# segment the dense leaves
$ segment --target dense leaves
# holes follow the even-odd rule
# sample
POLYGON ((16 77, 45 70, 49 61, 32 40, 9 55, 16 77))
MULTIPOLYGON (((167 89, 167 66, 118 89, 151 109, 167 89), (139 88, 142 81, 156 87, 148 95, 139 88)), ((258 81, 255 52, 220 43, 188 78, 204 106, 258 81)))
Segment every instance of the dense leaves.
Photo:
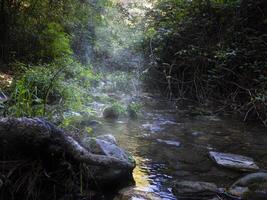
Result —
MULTIPOLYGON (((32 0, 1 0, 0 15, 0 31, 1 59, 7 62, 9 62, 16 59, 34 62, 41 60, 42 61, 50 61, 59 57, 68 55, 72 53, 70 47, 71 45, 76 53, 79 45, 78 38, 82 38, 88 42, 90 42, 90 38, 85 38, 86 35, 93 31, 93 30, 88 27, 99 19, 100 13, 98 9, 100 5, 103 1, 93 4, 88 1, 76 1, 72 0, 62 1, 52 1, 46 0, 42 1, 32 0)), ((79 53, 82 53, 81 49, 79 53)), ((80 55, 81 57, 85 55, 80 55)))
POLYGON ((148 30, 148 43, 150 43, 150 47, 149 51, 152 64, 156 62, 157 73, 155 75, 164 89, 167 88, 170 95, 175 95, 181 98, 193 98, 199 102, 204 103, 209 99, 212 99, 223 105, 230 110, 238 110, 243 113, 245 120, 249 118, 259 119, 266 124, 266 115, 267 103, 266 99, 267 73, 266 21, 267 5, 264 0, 259 0, 255 1, 249 0, 238 1, 238 0, 227 1, 205 0, 186 1, 180 0, 170 0, 168 1, 159 1, 154 12, 150 12, 150 21, 151 25, 148 30))

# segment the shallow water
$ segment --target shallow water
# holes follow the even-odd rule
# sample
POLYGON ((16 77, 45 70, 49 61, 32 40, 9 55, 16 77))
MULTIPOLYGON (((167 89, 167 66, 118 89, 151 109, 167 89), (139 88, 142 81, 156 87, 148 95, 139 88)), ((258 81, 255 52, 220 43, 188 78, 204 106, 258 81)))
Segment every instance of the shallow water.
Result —
POLYGON ((172 192, 171 185, 174 180, 189 180, 215 182, 219 187, 225 187, 229 185, 242 175, 241 173, 216 166, 208 157, 209 150, 211 150, 228 153, 234 153, 249 156, 255 159, 255 160, 262 170, 267 168, 267 132, 265 128, 257 126, 248 126, 238 120, 229 117, 221 117, 212 115, 206 116, 194 115, 186 114, 186 109, 177 108, 173 102, 156 98, 151 98, 147 99, 143 99, 143 115, 137 120, 121 119, 112 122, 108 121, 103 121, 102 128, 97 131, 98 134, 105 134, 109 133, 115 136, 120 146, 129 151, 134 157, 137 163, 136 167, 133 174, 136 184, 138 190, 150 191, 158 195, 165 200, 175 200, 176 198, 172 192))

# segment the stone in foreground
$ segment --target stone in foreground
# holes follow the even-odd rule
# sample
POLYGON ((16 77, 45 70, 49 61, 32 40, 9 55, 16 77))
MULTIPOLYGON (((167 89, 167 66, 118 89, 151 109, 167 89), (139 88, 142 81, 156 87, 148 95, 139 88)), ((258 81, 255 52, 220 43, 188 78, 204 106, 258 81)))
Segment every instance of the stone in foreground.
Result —
MULTIPOLYGON (((117 145, 116 140, 113 135, 102 135, 95 138, 91 137, 87 137, 82 140, 81 143, 91 152, 98 155, 103 155, 109 157, 114 157, 126 163, 131 163, 133 167, 132 169, 134 168, 135 164, 135 162, 133 158, 129 153, 122 149, 117 145)), ((90 172, 92 176, 93 179, 98 182, 99 185, 112 182, 121 182, 126 180, 130 180, 132 177, 132 170, 126 169, 121 169, 111 166, 109 168, 105 167, 95 166, 91 166, 90 168, 90 172)))
POLYGON ((260 173, 255 173, 249 174, 243 177, 238 180, 229 188, 228 193, 234 196, 236 196, 243 199, 247 199, 252 200, 256 199, 258 200, 263 199, 267 199, 267 173, 259 172, 260 173))
POLYGON ((179 198, 201 199, 205 199, 214 197, 219 191, 218 187, 213 183, 197 181, 196 182, 192 181, 181 181, 179 182, 175 182, 173 187, 173 191, 175 195, 179 198))
POLYGON ((125 188, 119 191, 119 194, 113 199, 116 200, 162 200, 162 198, 155 194, 154 193, 140 190, 134 187, 127 187, 129 188, 125 188))
POLYGON ((255 171, 259 170, 259 168, 252 158, 235 154, 225 153, 216 152, 210 151, 209 154, 212 160, 214 161, 220 166, 224 167, 241 171, 255 171))

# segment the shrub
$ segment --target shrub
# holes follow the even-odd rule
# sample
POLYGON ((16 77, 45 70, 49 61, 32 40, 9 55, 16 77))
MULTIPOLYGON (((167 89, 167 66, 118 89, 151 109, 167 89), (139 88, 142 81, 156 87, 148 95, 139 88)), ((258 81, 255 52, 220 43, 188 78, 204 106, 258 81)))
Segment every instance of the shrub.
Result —
POLYGON ((46 65, 26 66, 22 64, 18 64, 16 68, 19 72, 11 87, 11 98, 9 104, 9 114, 15 116, 26 116, 30 117, 37 116, 42 116, 51 117, 49 112, 53 111, 53 115, 62 113, 67 110, 71 110, 78 111, 82 110, 85 104, 91 101, 89 93, 91 82, 98 78, 95 78, 91 69, 80 65, 77 63, 73 63, 68 65, 64 65, 59 67, 54 64, 46 65), (56 110, 56 112, 52 110, 56 110))

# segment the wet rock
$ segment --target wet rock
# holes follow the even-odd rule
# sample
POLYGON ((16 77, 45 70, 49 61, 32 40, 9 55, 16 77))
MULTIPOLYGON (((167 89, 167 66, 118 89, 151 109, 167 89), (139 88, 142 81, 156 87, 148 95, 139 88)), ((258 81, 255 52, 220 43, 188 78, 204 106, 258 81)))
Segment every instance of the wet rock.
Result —
POLYGON ((173 191, 175 195, 179 198, 202 199, 205 199, 214 197, 219 191, 218 187, 213 183, 205 182, 183 181, 179 181, 181 182, 175 182, 173 187, 173 191))
POLYGON ((244 171, 255 171, 259 170, 259 168, 252 158, 235 154, 225 153, 216 152, 210 151, 209 154, 212 160, 214 161, 220 166, 237 170, 244 171))
POLYGON ((265 196, 265 200, 267 197, 267 173, 259 172, 260 173, 255 173, 249 174, 243 177, 238 180, 230 187, 228 191, 231 195, 240 197, 244 199, 261 199, 261 197, 265 196))
POLYGON ((181 143, 177 141, 167 140, 157 139, 156 141, 160 143, 162 143, 173 146, 179 147, 181 144, 181 143))
POLYGON ((127 187, 129 188, 125 188, 119 191, 119 194, 113 199, 116 200, 163 200, 159 196, 151 192, 150 192, 139 190, 134 187, 127 187))
POLYGON ((116 139, 113 135, 109 134, 105 134, 107 135, 102 135, 97 137, 97 139, 103 140, 114 144, 117 145, 117 143, 116 139))
POLYGON ((267 173, 259 172, 257 173, 252 173, 245 176, 236 181, 233 185, 236 186, 249 186, 255 183, 267 183, 267 173))
MULTIPOLYGON (((108 156, 109 157, 114 157, 126 163, 130 163, 134 166, 135 166, 135 162, 132 156, 118 146, 114 137, 115 136, 109 135, 103 135, 95 138, 89 137, 85 138, 82 140, 82 144, 91 152, 95 154, 108 156)), ((116 181, 120 182, 121 180, 125 180, 125 181, 133 179, 132 178, 132 168, 131 170, 114 168, 111 166, 109 168, 105 167, 95 166, 91 166, 90 169, 91 175, 95 181, 99 184, 103 184, 112 182, 113 181, 117 182, 116 181)))
POLYGON ((131 156, 125 151, 119 147, 117 146, 115 138, 111 135, 103 135, 95 138, 89 137, 83 139, 82 144, 91 152, 97 154, 115 157, 123 161, 128 162, 134 162, 131 156))
POLYGON ((151 133, 155 133, 160 131, 164 128, 160 127, 157 123, 151 123, 153 124, 145 123, 147 124, 143 124, 142 126, 145 130, 149 130, 151 133))
POLYGON ((108 107, 104 108, 103 113, 103 117, 107 119, 117 119, 119 117, 119 113, 115 108, 111 106, 112 107, 108 107))
POLYGON ((249 191, 249 188, 247 187, 234 186, 236 187, 231 187, 228 191, 229 194, 233 196, 240 197, 245 196, 243 195, 249 191))

